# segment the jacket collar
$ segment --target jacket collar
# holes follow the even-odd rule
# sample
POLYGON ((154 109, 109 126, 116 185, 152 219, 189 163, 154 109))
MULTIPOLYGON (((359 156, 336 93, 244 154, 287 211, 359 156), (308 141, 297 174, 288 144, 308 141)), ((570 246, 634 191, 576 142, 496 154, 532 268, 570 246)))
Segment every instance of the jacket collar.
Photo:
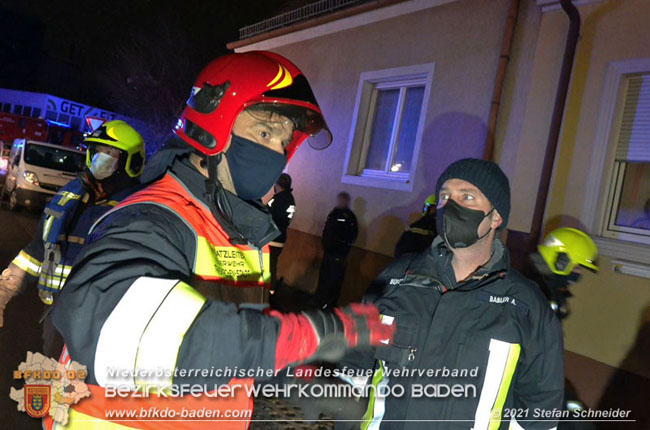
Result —
MULTIPOLYGON (((217 220, 226 233, 233 244, 246 244, 259 249, 281 234, 275 225, 267 208, 263 205, 245 201, 228 191, 224 191, 234 215, 229 223, 221 219, 217 220)), ((197 201, 210 211, 210 204, 206 196, 206 179, 189 161, 187 157, 177 157, 173 162, 170 169, 171 173, 185 186, 187 190, 197 201)))
POLYGON ((492 254, 490 260, 484 265, 480 267, 469 277, 465 280, 460 282, 456 282, 455 274, 451 263, 453 255, 452 251, 446 245, 441 237, 437 236, 426 254, 427 265, 433 270, 434 274, 442 283, 446 289, 471 290, 484 285, 499 277, 503 277, 510 267, 508 252, 504 245, 499 239, 495 239, 492 245, 492 254))

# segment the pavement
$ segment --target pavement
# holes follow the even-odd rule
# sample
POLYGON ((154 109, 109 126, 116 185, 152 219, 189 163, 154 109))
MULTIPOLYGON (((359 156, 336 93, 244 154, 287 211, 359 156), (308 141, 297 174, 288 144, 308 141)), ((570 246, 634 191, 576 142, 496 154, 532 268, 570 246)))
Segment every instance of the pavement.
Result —
MULTIPOLYGON (((41 428, 40 420, 35 419, 22 412, 17 411, 15 402, 9 398, 10 387, 22 388, 22 382, 13 380, 13 372, 25 358, 27 351, 39 352, 42 348, 41 329, 38 322, 43 311, 43 306, 38 296, 36 288, 29 288, 10 302, 5 312, 4 325, 0 330, 0 430, 35 430, 41 428)), ((39 215, 27 212, 11 212, 6 209, 6 205, 2 204, 0 208, 0 271, 4 269, 15 256, 32 238, 38 225, 39 215)))

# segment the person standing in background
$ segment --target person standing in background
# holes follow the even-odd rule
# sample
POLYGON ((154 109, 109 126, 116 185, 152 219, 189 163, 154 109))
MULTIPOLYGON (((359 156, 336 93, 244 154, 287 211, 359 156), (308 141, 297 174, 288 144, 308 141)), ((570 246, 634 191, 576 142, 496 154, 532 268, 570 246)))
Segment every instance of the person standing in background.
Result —
POLYGON ((344 277, 346 265, 346 259, 351 247, 358 235, 358 224, 356 216, 349 207, 350 201, 350 195, 346 192, 342 192, 337 195, 337 205, 329 214, 322 235, 322 243, 324 254, 320 269, 318 284, 315 296, 317 302, 322 308, 335 306, 340 294, 344 277))
POLYGON ((436 222, 436 194, 431 194, 425 201, 423 209, 422 217, 409 226, 407 230, 403 232, 395 247, 395 258, 406 253, 420 253, 427 249, 431 244, 437 235, 436 222))
POLYGON ((292 194, 292 187, 291 189, 292 180, 290 175, 286 173, 282 173, 274 186, 275 193, 267 205, 269 208, 273 221, 280 231, 281 234, 269 243, 270 249, 271 293, 272 294, 277 283, 277 263, 286 241, 287 231, 295 212, 295 200, 292 194))

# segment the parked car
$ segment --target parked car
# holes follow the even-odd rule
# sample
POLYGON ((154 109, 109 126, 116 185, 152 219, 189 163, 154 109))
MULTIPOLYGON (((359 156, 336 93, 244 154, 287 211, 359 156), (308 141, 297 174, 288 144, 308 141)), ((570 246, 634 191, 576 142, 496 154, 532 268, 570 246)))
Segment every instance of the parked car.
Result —
POLYGON ((8 197, 9 210, 17 210, 23 206, 32 209, 42 209, 46 203, 63 186, 76 177, 76 173, 84 168, 85 160, 85 153, 56 145, 25 139, 15 139, 9 158, 5 182, 1 190, 0 198, 8 197))
POLYGON ((7 171, 9 164, 10 145, 5 145, 4 141, 0 140, 0 186, 2 186, 5 180, 7 171))

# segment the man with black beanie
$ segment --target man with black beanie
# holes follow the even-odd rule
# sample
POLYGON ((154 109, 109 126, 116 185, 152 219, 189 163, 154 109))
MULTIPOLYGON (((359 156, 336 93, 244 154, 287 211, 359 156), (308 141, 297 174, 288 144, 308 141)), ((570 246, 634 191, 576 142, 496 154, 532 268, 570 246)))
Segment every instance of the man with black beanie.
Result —
POLYGON ((522 429, 549 430, 557 427, 557 411, 561 411, 564 382, 562 333, 558 321, 538 287, 510 267, 507 250, 496 234, 506 227, 510 210, 510 182, 496 163, 477 159, 464 159, 451 164, 438 179, 436 186, 438 201, 437 225, 438 235, 429 249, 420 254, 407 254, 397 259, 382 272, 367 294, 365 300, 376 304, 386 322, 396 322, 395 344, 349 354, 341 365, 365 371, 375 369, 364 383, 374 385, 363 420, 370 429, 522 429), (398 386, 406 388, 403 395, 389 389, 398 386), (374 395, 381 392, 390 394, 386 396, 374 395))

